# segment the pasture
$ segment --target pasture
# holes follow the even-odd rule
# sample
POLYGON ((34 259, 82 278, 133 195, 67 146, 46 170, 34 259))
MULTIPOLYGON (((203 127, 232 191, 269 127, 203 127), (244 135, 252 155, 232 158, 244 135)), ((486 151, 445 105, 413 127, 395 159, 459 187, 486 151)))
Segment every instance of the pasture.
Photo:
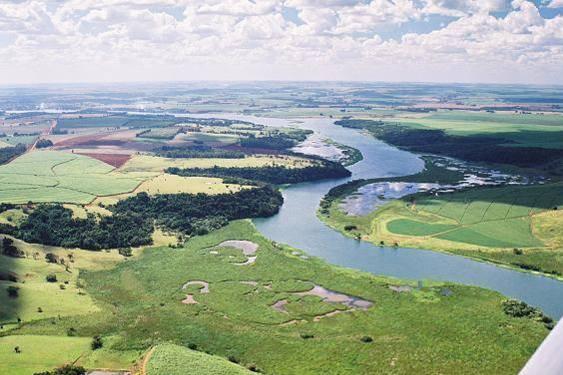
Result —
POLYGON ((165 158, 147 155, 136 155, 118 170, 123 173, 138 172, 149 172, 156 173, 161 172, 170 167, 185 168, 211 168, 215 166, 231 168, 275 166, 282 166, 300 168, 311 165, 311 161, 303 158, 279 155, 264 155, 248 156, 242 159, 217 159, 213 158, 199 159, 181 159, 165 158))
POLYGON ((162 344, 157 346, 151 356, 146 368, 147 375, 182 375, 186 374, 195 375, 249 375, 253 373, 240 366, 230 362, 223 358, 192 350, 182 346, 169 344, 162 344))
MULTIPOLYGON (((455 365, 461 373, 514 373, 520 368, 547 332, 542 322, 508 317, 501 309, 502 295, 487 290, 451 284, 425 283, 419 290, 413 285, 405 292, 398 292, 389 286, 406 286, 403 282, 330 266, 318 259, 303 257, 303 252, 273 243, 258 234, 248 221, 239 221, 205 236, 193 238, 182 248, 146 248, 141 256, 118 263, 115 268, 97 271, 82 271, 81 276, 87 292, 105 312, 61 318, 55 325, 48 320, 36 321, 18 328, 17 334, 63 336, 71 326, 80 333, 114 338, 110 349, 128 352, 146 350, 154 344, 168 342, 231 358, 246 367, 251 365, 268 373, 287 374, 323 371, 329 373, 371 373, 391 368, 398 374, 434 372, 447 372, 455 365), (341 295, 372 302, 365 308, 344 304, 341 299, 331 301, 308 292, 315 284, 341 295), (240 262, 251 255, 229 245, 217 246, 228 240, 246 240, 258 245, 254 263, 240 262), (194 279, 204 281, 209 289, 205 292, 197 285, 181 288, 194 279), (191 302, 186 302, 186 294, 192 294, 191 302)), ((170 365, 181 370, 181 363, 170 361, 170 365)))

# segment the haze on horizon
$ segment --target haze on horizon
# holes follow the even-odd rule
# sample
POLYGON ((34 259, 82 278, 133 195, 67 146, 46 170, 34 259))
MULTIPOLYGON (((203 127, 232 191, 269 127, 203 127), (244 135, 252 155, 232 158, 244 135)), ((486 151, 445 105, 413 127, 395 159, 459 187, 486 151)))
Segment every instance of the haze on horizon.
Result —
POLYGON ((26 0, 0 1, 0 84, 79 82, 218 80, 338 80, 563 84, 563 0, 394 0, 128 0, 26 0))

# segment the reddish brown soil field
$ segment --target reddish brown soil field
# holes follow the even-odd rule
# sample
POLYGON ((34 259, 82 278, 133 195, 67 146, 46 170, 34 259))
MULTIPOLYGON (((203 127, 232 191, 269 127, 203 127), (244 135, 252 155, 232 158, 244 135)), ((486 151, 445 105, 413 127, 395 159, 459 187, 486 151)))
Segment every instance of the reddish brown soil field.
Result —
POLYGON ((124 164, 131 158, 131 155, 119 154, 111 154, 91 153, 80 153, 83 155, 91 157, 106 163, 113 166, 117 168, 121 167, 124 164))

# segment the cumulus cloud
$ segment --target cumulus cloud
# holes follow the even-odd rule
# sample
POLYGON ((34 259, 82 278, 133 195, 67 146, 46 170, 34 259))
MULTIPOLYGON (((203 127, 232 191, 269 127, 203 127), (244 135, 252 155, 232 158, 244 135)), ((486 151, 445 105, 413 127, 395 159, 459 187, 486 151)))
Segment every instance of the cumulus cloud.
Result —
POLYGON ((550 8, 563 8, 563 0, 552 0, 548 5, 547 7, 550 8))
MULTIPOLYGON (((344 80, 352 70, 355 78, 386 79, 387 75, 377 76, 376 65, 383 71, 384 67, 423 70, 439 64, 450 64, 487 73, 496 68, 509 66, 518 71, 537 71, 554 72, 546 80, 558 77, 563 81, 563 16, 557 11, 552 18, 544 18, 534 2, 522 0, 283 0, 89 0, 27 0, 22 2, 0 4, 0 70, 16 72, 27 67, 33 71, 53 72, 53 66, 60 70, 58 74, 64 79, 66 70, 114 70, 125 74, 144 69, 156 77, 164 77, 163 71, 185 72, 177 79, 211 78, 181 68, 185 66, 197 67, 216 66, 218 71, 244 72, 246 77, 253 72, 243 67, 253 65, 267 66, 270 72, 266 78, 295 78, 302 69, 315 67, 313 74, 344 80), (432 22, 432 17, 442 17, 431 29, 418 30, 416 24, 432 22), (300 22, 287 18, 286 9, 291 9, 300 22), (334 71, 341 71, 344 76, 333 76, 334 71), (277 76, 276 69, 285 73, 284 77, 277 76), (443 17, 450 17, 448 22, 443 22, 443 17)), ((546 6, 556 9, 563 6, 562 0, 553 0, 546 6)))

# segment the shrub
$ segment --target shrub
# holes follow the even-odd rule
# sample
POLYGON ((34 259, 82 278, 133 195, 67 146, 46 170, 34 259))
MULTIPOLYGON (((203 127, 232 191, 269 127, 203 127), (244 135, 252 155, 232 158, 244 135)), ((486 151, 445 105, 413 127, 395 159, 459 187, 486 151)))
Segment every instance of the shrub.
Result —
POLYGON ((517 255, 522 255, 523 253, 522 249, 514 248, 513 251, 514 254, 517 255))
POLYGON ((91 345, 92 350, 96 350, 102 348, 103 346, 103 342, 101 336, 97 335, 95 336, 94 336, 92 340, 91 345))
POLYGON ((356 230, 357 228, 357 226, 355 225, 346 225, 344 228, 345 231, 349 231, 356 230))
POLYGON ((67 336, 76 336, 76 332, 75 328, 71 327, 67 330, 67 336))
POLYGON ((257 365, 255 364, 249 364, 247 367, 247 369, 253 372, 257 372, 258 373, 262 371, 257 367, 257 365))
POLYGON ((49 263, 58 263, 58 260, 56 255, 52 253, 47 253, 45 256, 46 261, 49 263))
POLYGON ((369 336, 363 336, 360 340, 365 343, 368 343, 373 342, 373 338, 369 336))
POLYGON ((132 256, 132 249, 128 247, 124 248, 119 248, 118 251, 119 254, 125 257, 129 257, 132 256))
POLYGON ((52 371, 47 371, 36 373, 33 374, 35 375, 86 375, 86 370, 85 368, 81 366, 77 366, 70 364, 69 365, 65 365, 56 369, 52 371))
POLYGON ((46 281, 52 283, 57 282, 57 276, 54 274, 48 274, 46 277, 46 281))
POLYGON ((19 288, 14 286, 8 286, 6 290, 7 290, 7 293, 10 298, 17 298, 19 295, 19 288))
POLYGON ((301 333, 300 336, 302 339, 310 339, 314 338, 314 335, 311 334, 301 333))

